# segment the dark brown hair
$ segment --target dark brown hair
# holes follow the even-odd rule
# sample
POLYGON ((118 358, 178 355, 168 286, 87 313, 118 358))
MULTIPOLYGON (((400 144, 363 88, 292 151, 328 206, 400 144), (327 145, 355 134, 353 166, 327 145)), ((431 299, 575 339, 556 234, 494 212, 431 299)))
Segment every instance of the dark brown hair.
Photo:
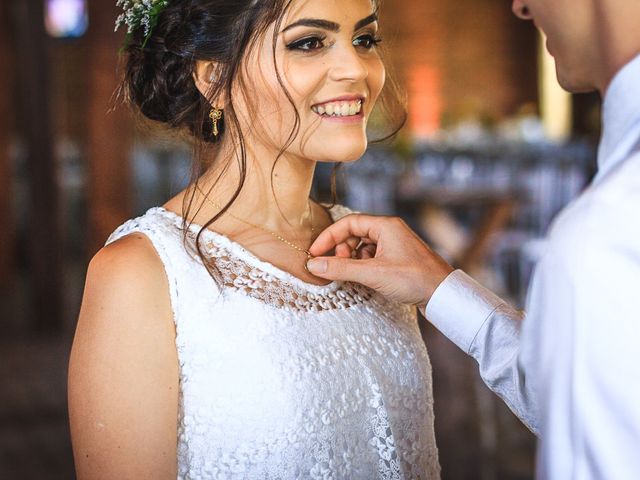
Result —
MULTIPOLYGON (((231 100, 233 87, 236 81, 242 82, 241 68, 247 55, 272 24, 276 26, 273 38, 273 54, 275 59, 277 35, 284 17, 293 0, 172 0, 160 13, 152 33, 146 42, 142 30, 132 33, 124 50, 126 65, 120 90, 126 101, 139 109, 144 116, 175 129, 187 131, 194 141, 194 159, 189 187, 196 186, 199 178, 211 164, 212 158, 219 162, 225 160, 215 158, 216 144, 226 135, 237 137, 237 159, 240 170, 240 181, 232 198, 219 213, 203 225, 196 238, 196 248, 204 264, 208 265, 201 249, 200 240, 202 232, 224 214, 241 192, 246 176, 246 156, 244 136, 231 100), (227 99, 223 118, 219 124, 220 135, 213 137, 209 114, 212 103, 197 89, 193 76, 197 61, 214 61, 218 66, 214 83, 207 94, 211 99, 223 96, 227 99)), ((399 90, 393 80, 388 79, 378 105, 384 115, 390 118, 391 131, 372 143, 383 141, 395 136, 405 123, 406 113, 399 90)), ((300 125, 300 116, 278 73, 278 80, 295 112, 295 122, 286 142, 281 147, 278 159, 298 136, 300 125)), ((185 238, 188 228, 187 224, 196 189, 191 189, 192 194, 184 196, 183 215, 185 238)), ((333 202, 335 202, 335 184, 336 166, 332 179, 333 202)), ((220 282, 220 277, 214 269, 209 272, 220 282)), ((380 0, 371 1, 377 7, 380 0)))

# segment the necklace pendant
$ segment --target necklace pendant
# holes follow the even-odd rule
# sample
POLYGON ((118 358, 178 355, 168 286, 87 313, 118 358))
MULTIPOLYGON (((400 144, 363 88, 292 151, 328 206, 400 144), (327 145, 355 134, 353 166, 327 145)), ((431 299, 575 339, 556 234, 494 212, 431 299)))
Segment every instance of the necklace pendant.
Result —
POLYGON ((314 258, 309 252, 305 252, 307 255, 306 261, 304 263, 304 268, 307 273, 312 274, 309 270, 307 265, 308 261, 314 258))

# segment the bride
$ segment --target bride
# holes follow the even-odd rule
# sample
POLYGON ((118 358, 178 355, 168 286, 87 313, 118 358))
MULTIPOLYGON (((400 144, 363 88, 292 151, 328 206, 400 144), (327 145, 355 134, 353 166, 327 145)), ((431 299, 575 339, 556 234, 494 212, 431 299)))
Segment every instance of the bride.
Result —
POLYGON ((431 367, 413 309, 387 300, 360 285, 336 282, 325 284, 305 269, 309 245, 324 228, 349 212, 345 207, 320 205, 309 198, 316 162, 351 162, 361 157, 367 146, 367 124, 385 86, 385 70, 379 51, 377 4, 369 0, 183 0, 119 1, 125 12, 118 22, 129 27, 123 88, 126 98, 148 118, 189 133, 196 146, 193 179, 186 191, 120 226, 90 263, 70 361, 69 380, 70 421, 77 475, 81 479, 214 479, 438 479, 440 470, 434 437, 431 367))

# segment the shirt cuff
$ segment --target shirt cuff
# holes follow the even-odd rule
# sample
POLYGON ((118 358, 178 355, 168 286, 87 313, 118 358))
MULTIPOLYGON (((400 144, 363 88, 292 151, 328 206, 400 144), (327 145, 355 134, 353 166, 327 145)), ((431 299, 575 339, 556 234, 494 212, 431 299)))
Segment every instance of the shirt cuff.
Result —
POLYGON ((436 328, 465 352, 469 353, 474 339, 486 321, 504 301, 492 292, 481 285, 461 270, 456 270, 449 275, 438 287, 432 296, 425 309, 425 316, 436 328))

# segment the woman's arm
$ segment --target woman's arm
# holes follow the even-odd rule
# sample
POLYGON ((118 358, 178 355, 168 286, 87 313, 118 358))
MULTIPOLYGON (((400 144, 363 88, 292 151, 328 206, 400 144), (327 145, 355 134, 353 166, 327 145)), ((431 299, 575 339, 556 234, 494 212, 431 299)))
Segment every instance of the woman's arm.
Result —
POLYGON ((175 333, 166 276, 161 262, 150 242, 143 234, 132 234, 102 249, 92 260, 89 266, 81 310, 70 358, 68 392, 71 433, 78 480, 89 479, 175 479, 178 400, 178 362, 175 344, 175 333))

